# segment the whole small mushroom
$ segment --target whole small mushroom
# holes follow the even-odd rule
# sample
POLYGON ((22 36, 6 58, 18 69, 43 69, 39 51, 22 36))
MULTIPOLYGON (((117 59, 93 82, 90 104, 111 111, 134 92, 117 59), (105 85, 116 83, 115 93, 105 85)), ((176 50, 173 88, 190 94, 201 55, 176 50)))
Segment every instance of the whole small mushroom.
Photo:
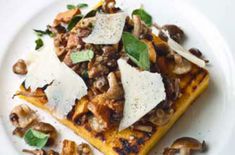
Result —
POLYGON ((191 155, 192 152, 195 151, 205 152, 206 150, 206 144, 204 140, 201 144, 201 142, 193 138, 189 137, 184 137, 180 138, 174 141, 170 148, 165 149, 164 154, 165 155, 173 155, 178 152, 179 152, 180 155, 191 155))
POLYGON ((16 74, 23 75, 27 74, 27 72, 28 72, 26 63, 23 59, 19 59, 13 66, 13 68, 12 68, 14 73, 16 74))
POLYGON ((42 122, 40 122, 36 124, 31 128, 35 130, 49 135, 49 140, 48 138, 47 146, 50 146, 54 144, 58 135, 57 136, 57 132, 56 130, 51 124, 42 122))

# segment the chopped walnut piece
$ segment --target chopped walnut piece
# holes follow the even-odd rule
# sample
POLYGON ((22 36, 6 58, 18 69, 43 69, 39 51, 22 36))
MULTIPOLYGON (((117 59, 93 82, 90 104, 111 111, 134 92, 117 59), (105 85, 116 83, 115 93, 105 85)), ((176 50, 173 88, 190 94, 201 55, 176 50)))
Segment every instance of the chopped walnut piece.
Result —
POLYGON ((25 128, 26 127, 32 123, 37 120, 37 116, 35 112, 36 111, 31 110, 27 105, 23 104, 21 105, 17 105, 19 106, 14 107, 10 114, 10 120, 15 127, 25 128))

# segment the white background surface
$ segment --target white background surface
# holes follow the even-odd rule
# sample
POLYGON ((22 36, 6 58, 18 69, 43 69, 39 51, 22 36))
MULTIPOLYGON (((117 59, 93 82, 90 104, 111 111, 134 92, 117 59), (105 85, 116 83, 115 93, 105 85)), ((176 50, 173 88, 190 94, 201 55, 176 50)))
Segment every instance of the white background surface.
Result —
MULTIPOLYGON (((209 89, 200 98, 186 113, 160 142, 153 151, 152 154, 160 154, 165 146, 170 145, 174 139, 183 136, 192 136, 202 140, 206 140, 209 145, 208 155, 233 155, 234 151, 233 147, 235 144, 234 140, 235 136, 235 110, 234 73, 234 67, 235 49, 234 44, 235 30, 234 12, 235 1, 229 0, 148 0, 142 1, 140 0, 149 11, 160 24, 169 23, 174 23, 180 25, 185 31, 188 36, 188 41, 185 46, 188 47, 199 47, 210 61, 211 65, 208 68, 211 74, 211 81, 209 89)), ((14 103, 23 103, 18 100, 11 100, 10 98, 19 85, 22 79, 18 77, 11 72, 11 67, 14 62, 34 47, 34 42, 35 36, 32 31, 33 28, 44 28, 46 24, 50 23, 56 13, 65 9, 65 5, 73 1, 53 0, 42 0, 38 1, 32 0, 0 0, 0 15, 1 19, 0 30, 0 94, 1 101, 0 114, 1 121, 0 122, 0 154, 14 155, 18 151, 25 147, 23 140, 13 137, 11 133, 13 129, 8 120, 9 111, 12 107, 14 103)), ((67 129, 56 123, 56 125, 62 133, 61 137, 72 138, 78 142, 82 141, 71 132, 64 133, 67 129)), ((135 0, 129 0, 125 6, 139 7, 139 3, 135 0)), ((54 123, 54 119, 49 119, 49 122, 54 123)), ((44 118, 48 116, 42 112, 44 118)), ((79 2, 74 0, 75 4, 79 2)), ((95 2, 95 0, 90 1, 95 2)))

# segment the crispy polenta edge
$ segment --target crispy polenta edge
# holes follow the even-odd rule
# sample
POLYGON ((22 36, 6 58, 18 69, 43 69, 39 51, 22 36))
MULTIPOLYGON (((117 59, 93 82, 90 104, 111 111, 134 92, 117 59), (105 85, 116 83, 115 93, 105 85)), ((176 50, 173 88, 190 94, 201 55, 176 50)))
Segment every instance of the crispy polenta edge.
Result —
MULTIPOLYGON (((208 72, 202 69, 198 69, 201 70, 196 76, 192 77, 189 81, 190 81, 184 89, 182 96, 174 103, 176 107, 175 108, 175 112, 168 123, 164 126, 160 127, 157 127, 156 131, 152 134, 150 138, 140 145, 139 150, 139 155, 146 155, 153 147, 166 133, 186 110, 200 94, 202 94, 204 90, 208 87, 209 81, 209 76, 208 72)), ((84 126, 80 126, 67 119, 60 119, 53 115, 53 111, 51 111, 46 107, 46 103, 40 98, 26 97, 27 96, 18 96, 24 100, 25 100, 39 108, 43 109, 51 114, 61 123, 73 130, 76 133, 82 137, 99 150, 105 154, 110 155, 116 155, 120 154, 113 148, 120 146, 118 139, 123 138, 127 138, 134 134, 138 134, 137 132, 129 129, 119 132, 112 130, 105 132, 105 141, 103 141, 98 137, 94 136, 91 131, 84 126)), ((26 91, 24 87, 20 86, 21 91, 26 91)))

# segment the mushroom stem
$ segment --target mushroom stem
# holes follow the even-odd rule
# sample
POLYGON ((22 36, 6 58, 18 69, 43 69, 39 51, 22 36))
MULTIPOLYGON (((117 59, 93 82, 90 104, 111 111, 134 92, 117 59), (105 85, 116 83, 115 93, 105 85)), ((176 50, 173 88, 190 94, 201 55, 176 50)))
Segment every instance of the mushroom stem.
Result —
POLYGON ((180 151, 180 155, 190 155, 190 151, 191 152, 189 148, 182 148, 180 151))

